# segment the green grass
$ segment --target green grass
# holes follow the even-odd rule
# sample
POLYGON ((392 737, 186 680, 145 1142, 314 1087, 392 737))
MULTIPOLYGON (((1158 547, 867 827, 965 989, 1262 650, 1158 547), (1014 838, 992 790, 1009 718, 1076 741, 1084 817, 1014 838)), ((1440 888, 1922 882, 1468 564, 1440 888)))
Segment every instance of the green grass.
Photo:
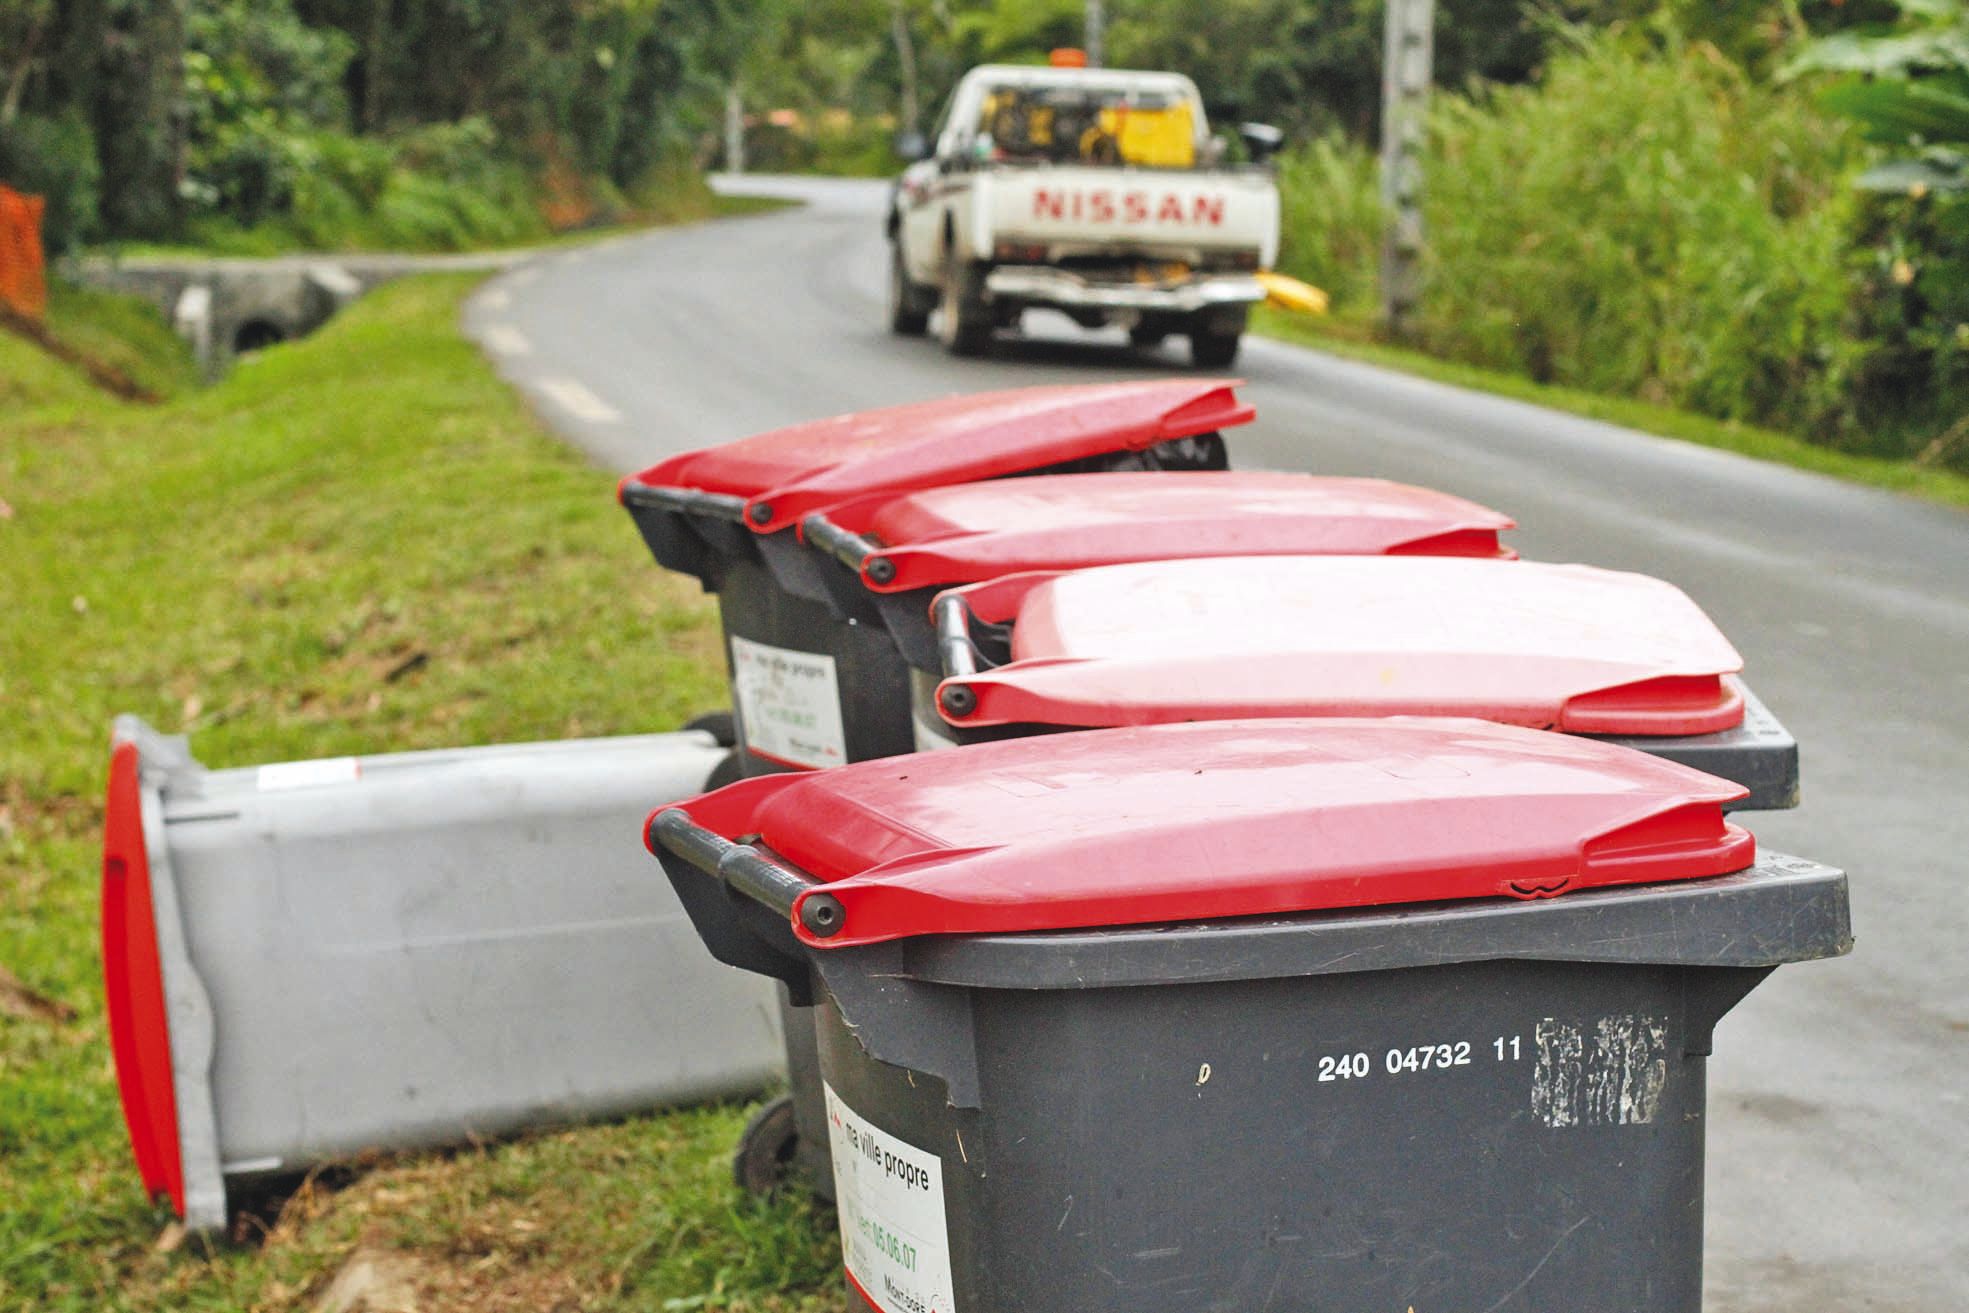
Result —
MULTIPOLYGON (((47 411, 92 405, 104 395, 80 370, 58 365, 36 345, 0 325, 0 413, 10 425, 16 418, 36 409, 47 411)), ((6 486, 0 483, 0 497, 6 496, 6 486)))
POLYGON ((75 1014, 67 1020, 0 1015, 0 1309, 304 1309, 358 1244, 414 1259, 425 1308, 727 1309, 790 1313, 839 1308, 830 1219, 799 1199, 765 1204, 737 1194, 724 1159, 746 1110, 723 1106, 550 1134, 455 1155, 430 1155, 370 1166, 343 1188, 303 1191, 256 1243, 154 1247, 169 1215, 142 1197, 121 1128, 101 1010, 95 919, 100 803, 110 717, 133 710, 165 730, 187 732, 208 765, 665 728, 726 701, 716 662, 715 613, 694 585, 657 571, 612 498, 611 481, 546 435, 455 329, 466 277, 402 281, 372 294, 312 338, 272 349, 222 383, 155 407, 118 403, 19 339, 0 334, 0 375, 10 389, 0 461, 0 715, 0 968, 75 1014), (395 681, 388 674, 419 652, 426 663, 395 681))
POLYGON ((109 388, 149 400, 172 397, 197 386, 202 381, 189 349, 152 306, 141 300, 51 279, 46 317, 39 325, 13 320, 0 321, 0 413, 9 417, 38 408, 87 405, 109 388), (37 345, 36 338, 52 344, 72 364, 61 365, 37 345))
POLYGON ((1776 431, 1635 400, 1535 382, 1521 376, 1444 359, 1419 351, 1372 340, 1365 326, 1344 320, 1310 319, 1264 307, 1253 320, 1255 332, 1312 346, 1330 353, 1441 382, 1545 406, 1592 419, 1846 479, 1956 507, 1969 508, 1969 477, 1946 470, 1839 451, 1776 431))
POLYGON ((55 279, 51 281, 46 327, 59 341, 125 376, 145 392, 166 399, 197 386, 202 381, 189 348, 153 306, 141 300, 55 279))

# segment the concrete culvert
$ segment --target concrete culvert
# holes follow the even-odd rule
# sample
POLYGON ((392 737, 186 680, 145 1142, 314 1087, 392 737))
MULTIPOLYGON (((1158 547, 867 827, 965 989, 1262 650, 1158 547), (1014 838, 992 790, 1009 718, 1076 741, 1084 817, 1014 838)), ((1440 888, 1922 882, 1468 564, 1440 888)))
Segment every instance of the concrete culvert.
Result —
POLYGON ((268 320, 255 318, 244 323, 234 332, 233 349, 236 354, 242 355, 275 345, 286 340, 289 334, 280 326, 268 320))

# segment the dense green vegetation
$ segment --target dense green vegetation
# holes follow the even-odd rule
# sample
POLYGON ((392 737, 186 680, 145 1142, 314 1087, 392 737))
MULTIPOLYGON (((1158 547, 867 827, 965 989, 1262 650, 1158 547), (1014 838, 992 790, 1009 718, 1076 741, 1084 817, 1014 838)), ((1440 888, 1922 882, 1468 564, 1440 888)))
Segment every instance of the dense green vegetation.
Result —
MULTIPOLYGON (((1672 23, 1568 31, 1529 84, 1480 85, 1435 99, 1426 164, 1427 281, 1416 343, 1441 356, 1533 379, 1778 429, 1854 453, 1969 468, 1969 444, 1949 435, 1969 405, 1969 210, 1957 196, 1920 187, 1873 193, 1853 185, 1876 155, 1807 81, 1776 82, 1672 23)), ((1341 317, 1366 321, 1376 313, 1381 220, 1375 163, 1368 145, 1332 134, 1296 147, 1282 163, 1286 267, 1332 290, 1341 317)))
POLYGON ((504 243, 652 210, 695 173, 693 151, 721 84, 752 43, 753 13, 742 2, 635 0, 546 5, 455 0, 0 0, 0 179, 49 197, 47 236, 56 250, 95 240, 203 241, 234 248, 381 246, 433 249, 504 243))
MULTIPOLYGON (((1030 62, 1082 41, 1083 0, 819 0, 806 6, 776 5, 739 72, 752 102, 810 110, 844 108, 861 115, 927 120, 961 72, 983 61, 1030 62)), ((1216 119, 1264 119, 1304 138, 1332 128, 1360 137, 1371 135, 1378 119, 1383 3, 1377 0, 1109 0, 1105 43, 1108 62, 1117 66, 1175 68, 1196 78, 1216 119)), ((1598 25, 1668 13, 1691 31, 1762 67, 1773 55, 1772 31, 1815 30, 1837 23, 1872 21, 1891 13, 1882 0, 1814 0, 1716 5, 1699 0, 1456 0, 1438 5, 1435 50, 1437 82, 1456 89, 1474 81, 1523 83, 1541 66, 1557 30, 1567 23, 1598 25)))
POLYGON ((373 1167, 342 1188, 310 1187, 229 1244, 155 1250, 169 1215, 143 1199, 126 1145, 107 1055, 95 934, 101 785, 110 717, 127 709, 192 740, 212 766, 342 753, 664 729, 724 700, 713 609, 693 585, 656 569, 613 499, 611 480, 545 434, 455 328, 466 279, 400 282, 371 295, 311 339, 273 349, 223 382, 156 407, 119 403, 22 339, 0 332, 0 613, 0 701, 9 711, 0 744, 0 1309, 306 1308, 356 1246, 414 1260, 423 1308, 715 1308, 783 1313, 839 1309, 831 1221, 794 1198, 767 1205, 737 1195, 726 1157, 745 1110, 715 1107, 373 1167), (412 675, 387 677, 415 653, 427 657, 412 675))

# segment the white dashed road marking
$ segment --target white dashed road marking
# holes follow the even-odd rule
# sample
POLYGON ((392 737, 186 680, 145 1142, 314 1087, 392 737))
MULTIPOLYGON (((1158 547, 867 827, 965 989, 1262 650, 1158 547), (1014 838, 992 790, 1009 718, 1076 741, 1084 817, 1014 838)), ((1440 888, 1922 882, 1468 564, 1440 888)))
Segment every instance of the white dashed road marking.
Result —
POLYGON ((603 401, 585 386, 572 379, 561 377, 546 377, 536 381, 537 388, 563 410, 578 419, 593 423, 617 423, 623 418, 621 413, 603 401))
POLYGON ((494 324, 485 328, 482 333, 482 339, 486 347, 498 354, 506 356, 523 356, 532 354, 531 342, 517 329, 506 324, 494 324))

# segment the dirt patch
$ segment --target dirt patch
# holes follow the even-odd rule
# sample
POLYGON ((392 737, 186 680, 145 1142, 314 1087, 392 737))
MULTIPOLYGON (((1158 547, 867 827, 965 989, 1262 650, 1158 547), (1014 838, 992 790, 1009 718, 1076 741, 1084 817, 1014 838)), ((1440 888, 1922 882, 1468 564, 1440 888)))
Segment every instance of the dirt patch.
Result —
POLYGON ((103 800, 99 797, 62 792, 36 793, 20 779, 9 779, 0 783, 0 841, 18 837, 29 840, 57 837, 79 837, 100 829, 103 821, 103 800))
POLYGON ((410 1255, 364 1245, 351 1254, 312 1306, 312 1313, 416 1313, 430 1306, 422 1291, 430 1279, 425 1264, 410 1255))
POLYGON ((571 1313, 586 1304, 579 1284, 568 1274, 546 1266, 518 1265, 494 1253, 469 1261, 447 1261, 425 1253, 389 1248, 372 1240, 357 1246, 309 1307, 309 1313, 535 1313, 571 1313))
POLYGON ((0 966, 0 1014, 20 1019, 62 1024, 74 1020, 77 1014, 75 1009, 67 1004, 34 991, 3 966, 0 966))

